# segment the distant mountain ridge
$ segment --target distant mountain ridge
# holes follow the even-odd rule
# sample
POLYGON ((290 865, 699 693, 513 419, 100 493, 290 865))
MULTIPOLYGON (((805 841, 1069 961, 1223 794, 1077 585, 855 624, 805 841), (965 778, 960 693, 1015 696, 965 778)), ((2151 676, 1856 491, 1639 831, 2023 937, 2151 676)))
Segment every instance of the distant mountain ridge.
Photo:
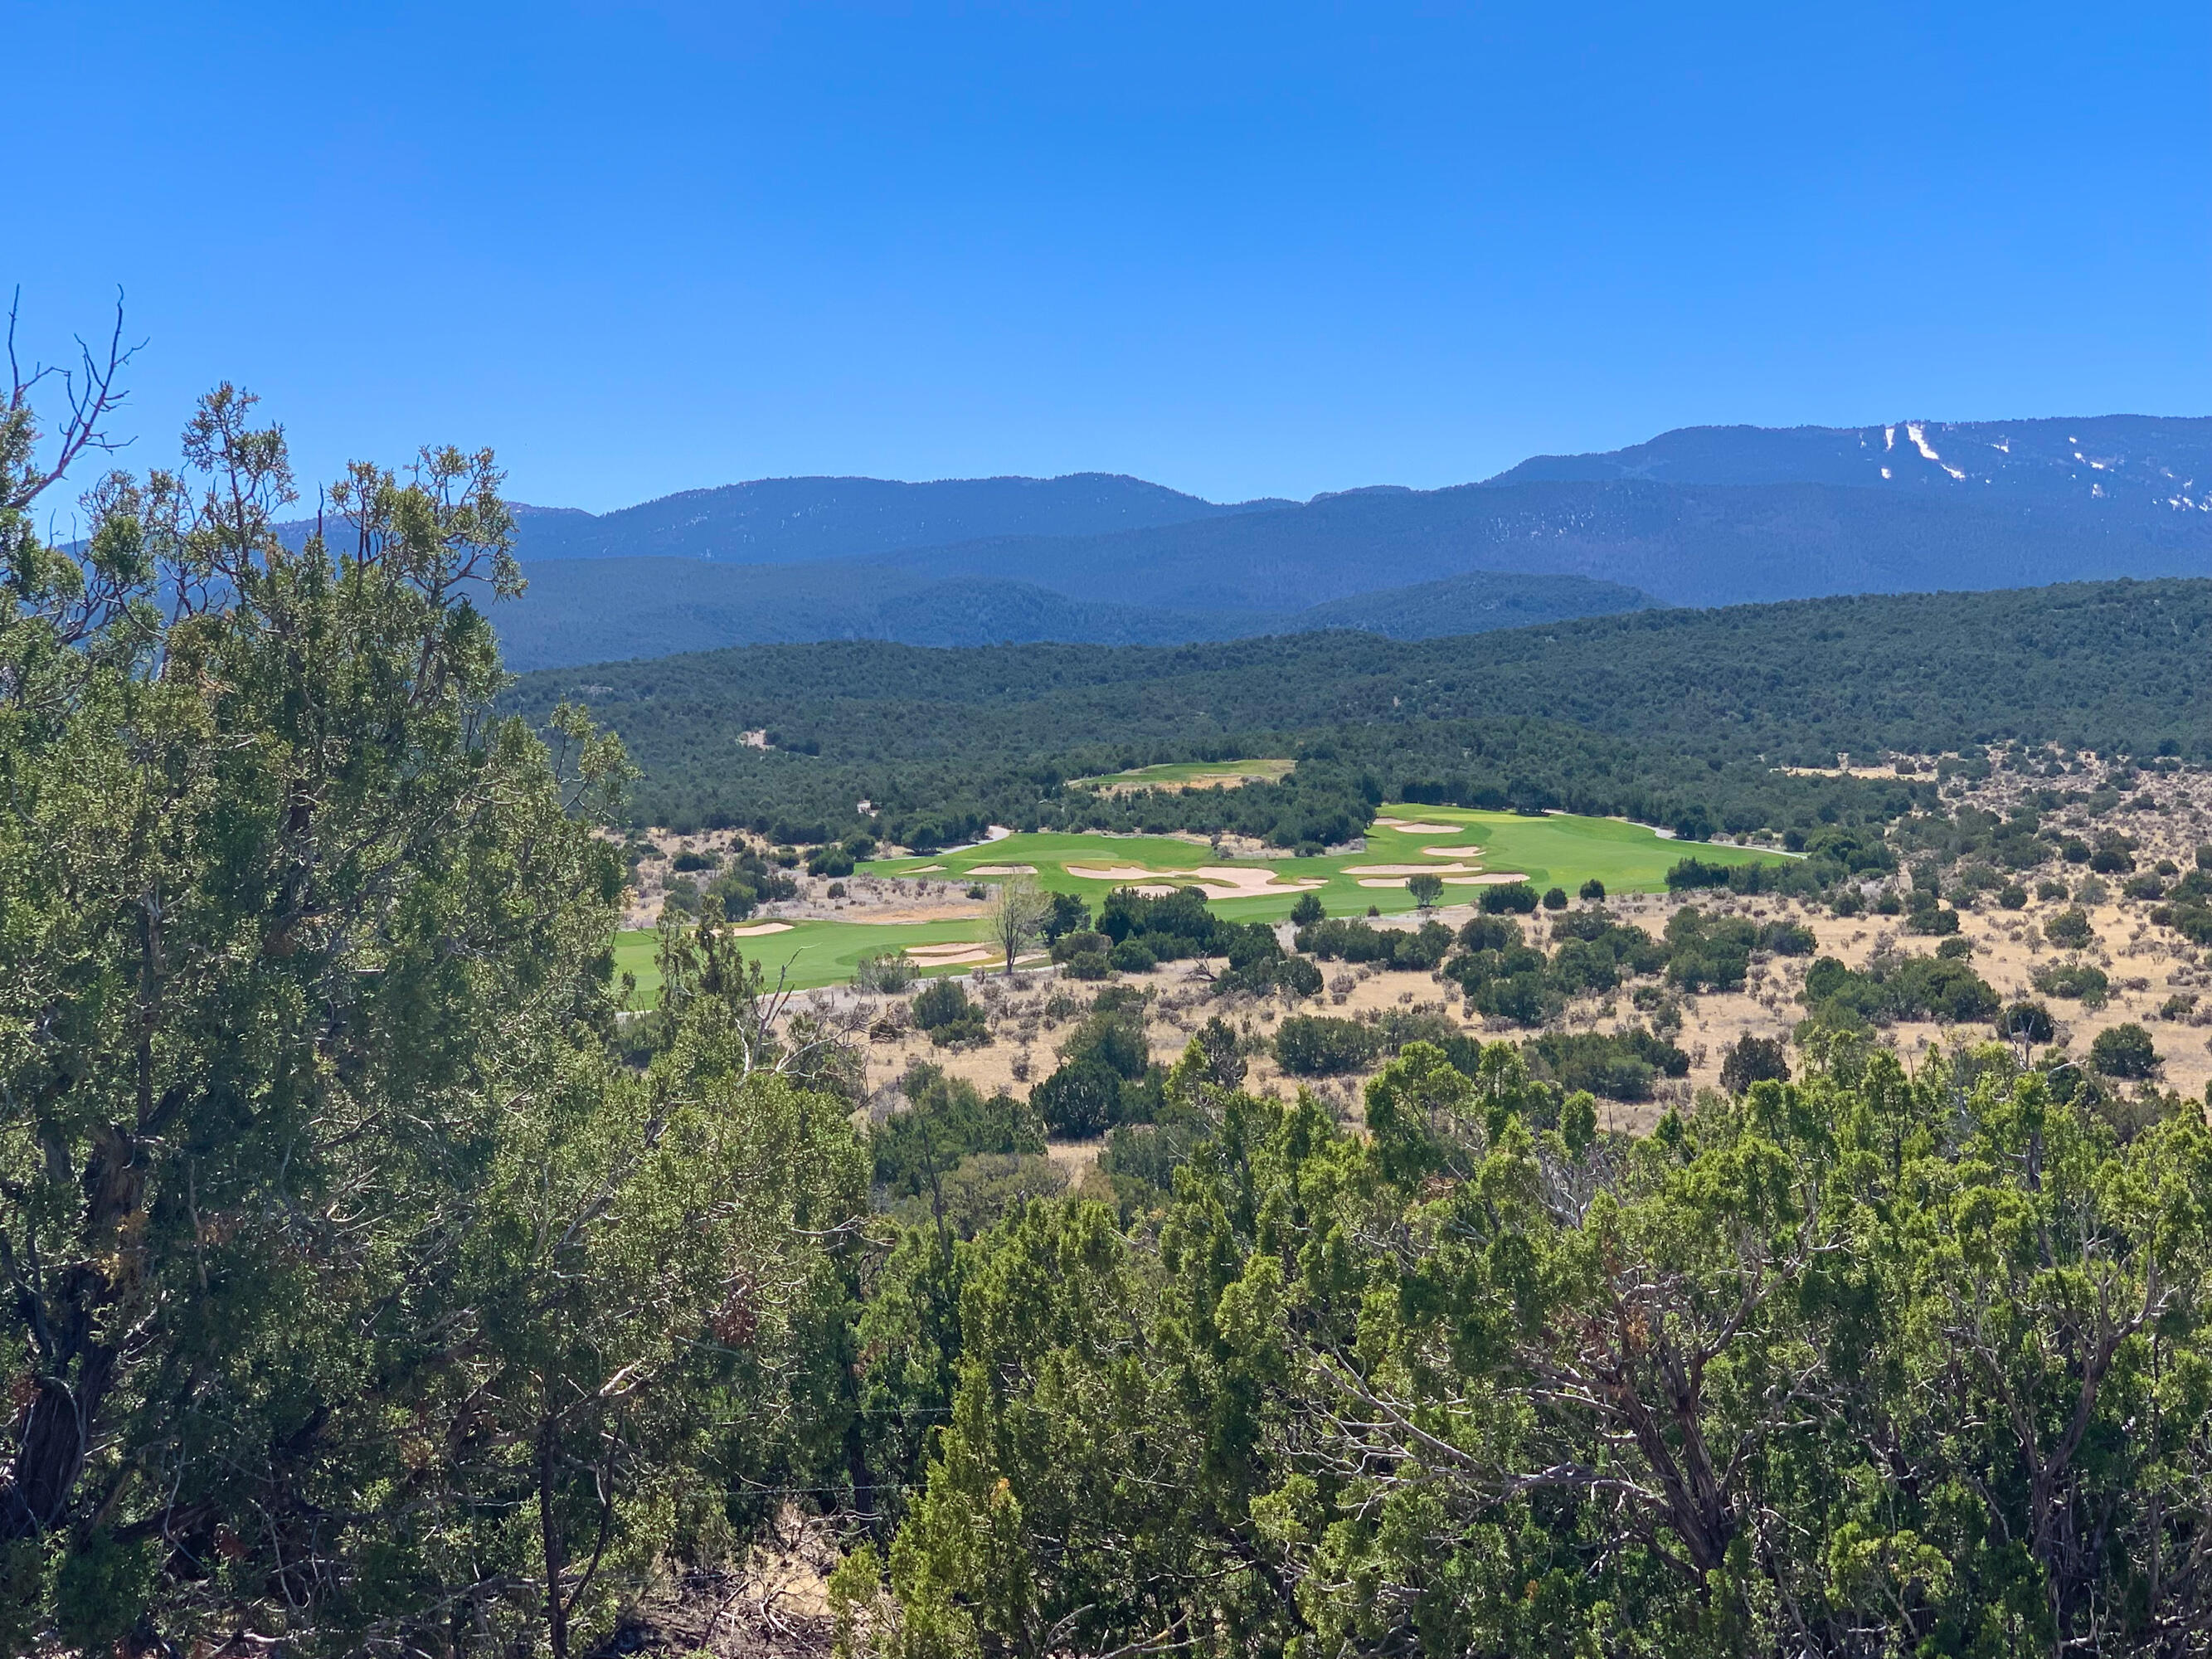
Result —
POLYGON ((536 591, 492 612, 513 659, 526 667, 796 639, 884 639, 935 645, 1054 639, 1095 643, 1200 642, 1316 627, 1360 627, 1404 637, 1590 614, 1590 605, 1708 606, 1850 594, 2027 587, 2074 581, 2212 574, 2212 418, 2121 416, 1998 422, 1904 421, 1858 428, 1686 427, 1616 452, 1533 458, 1481 482, 1429 490, 1378 485, 1289 501, 1219 504, 1131 477, 1099 473, 909 483, 848 477, 768 479, 682 493, 604 514, 518 505, 519 550, 536 591), (645 560, 629 577, 593 568, 645 560))
POLYGON ((2013 501, 2045 506, 2125 498, 2173 512, 2212 512, 2212 417, 2117 416, 2003 422, 1905 421, 1856 428, 1722 427, 1681 428, 1626 449, 1590 454, 1534 457, 1484 482, 1493 487, 1531 483, 1638 481, 1667 484, 1760 485, 1808 483, 1868 487, 1923 486, 1956 491, 1995 487, 2013 501))
POLYGON ((1139 529, 1291 505, 1273 501, 1222 505, 1124 475, 1083 473, 1044 479, 1015 477, 912 483, 860 477, 796 477, 760 480, 684 492, 599 515, 568 509, 529 508, 518 513, 518 552, 527 560, 674 556, 748 564, 772 564, 872 555, 976 539, 1024 535, 1080 535, 1139 529))
POLYGON ((1163 645, 1350 628, 1407 640, 1464 634, 1647 608, 1654 602, 1636 590, 1582 578, 1473 573, 1417 588, 1379 592, 1293 613, 1185 611, 1073 598, 1034 583, 990 577, 933 578, 896 565, 842 562, 749 567, 648 556, 635 559, 549 561, 532 563, 526 592, 491 610, 508 665, 520 672, 743 645, 867 639, 939 647, 1058 641, 1163 645))
POLYGON ((2212 574, 2212 514, 2094 502, 2040 506, 1930 490, 1886 491, 1829 484, 1680 485, 1638 481, 1551 481, 1416 491, 1358 491, 1321 498, 1304 507, 1103 537, 1008 539, 896 552, 890 561, 935 576, 1035 576, 1073 596, 1141 595, 1146 602, 1180 609, 1292 609, 1472 570, 1578 575, 1632 586, 1669 605, 1715 605, 1853 593, 2034 586, 2067 580, 2212 574))

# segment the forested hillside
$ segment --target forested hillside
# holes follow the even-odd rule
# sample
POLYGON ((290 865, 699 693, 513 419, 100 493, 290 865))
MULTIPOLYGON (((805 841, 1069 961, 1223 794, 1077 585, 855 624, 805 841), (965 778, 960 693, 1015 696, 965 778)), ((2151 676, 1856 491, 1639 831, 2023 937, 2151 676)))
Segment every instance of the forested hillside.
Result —
MULTIPOLYGON (((1364 773, 1373 789, 1401 797, 1513 799, 1672 823, 1698 811, 1712 825, 1781 823, 1801 810, 1782 799, 1815 785, 1777 775, 1776 766, 1833 766, 1838 753, 1954 752, 2000 739, 2199 758, 2212 754, 2212 689, 2202 668, 2212 634, 2212 583, 2165 580, 1997 592, 1831 599, 1705 611, 1654 611, 1463 638, 1403 643, 1346 633, 1163 649, 1047 645, 943 652, 866 642, 760 647, 524 677, 511 703, 538 716, 564 698, 580 698, 622 734, 645 774, 635 796, 641 813, 657 819, 776 823, 843 831, 864 799, 911 834, 981 822, 1051 822, 1065 809, 1103 820, 1140 808, 1066 801, 1062 781, 1155 762, 1277 753, 1303 755, 1306 786, 1332 775, 1329 798, 1349 811, 1364 773), (748 730, 771 734, 765 751, 738 741, 748 730)), ((1267 790, 1212 809, 1236 816, 1261 812, 1267 790)), ((1151 802, 1158 814, 1203 809, 1151 802)))
POLYGON ((1294 613, 1192 611, 1071 598, 1032 581, 981 577, 930 578, 894 565, 828 562, 753 566, 660 557, 538 561, 528 566, 528 588, 491 611, 508 665, 523 671, 632 657, 643 658, 741 644, 868 638, 941 647, 1042 641, 1164 644, 1354 627, 1401 638, 1424 638, 1643 608, 1652 602, 1636 590, 1577 577, 1502 575, 1477 572, 1410 589, 1388 590, 1294 613))

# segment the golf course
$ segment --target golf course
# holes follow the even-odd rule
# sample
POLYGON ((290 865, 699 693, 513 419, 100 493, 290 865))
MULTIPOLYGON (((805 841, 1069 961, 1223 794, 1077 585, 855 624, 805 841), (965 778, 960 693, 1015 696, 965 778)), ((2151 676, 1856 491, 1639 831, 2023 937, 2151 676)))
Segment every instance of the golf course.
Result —
MULTIPOLYGON (((1787 855, 1748 848, 1678 842, 1646 826, 1620 820, 1556 814, 1535 817, 1447 807, 1395 805, 1382 808, 1360 851, 1309 858, 1218 859, 1206 845, 1178 838, 1055 833, 1017 835, 944 853, 864 862, 856 874, 988 884, 1017 875, 1031 875, 1045 890, 1073 893, 1094 906, 1116 887, 1156 891, 1195 885, 1227 915, 1240 921, 1280 921, 1304 893, 1314 892, 1331 915, 1403 913, 1415 908, 1406 883, 1414 872, 1432 872, 1444 881, 1444 905, 1473 903, 1484 886, 1522 878, 1541 890, 1557 884, 1572 892, 1593 877, 1613 894, 1664 891, 1666 872, 1688 852, 1711 863, 1778 861, 1787 855)), ((988 929, 981 917, 883 924, 808 918, 744 938, 743 948, 774 979, 801 989, 844 982, 862 958, 902 950, 983 941, 988 929)), ((640 930, 617 935, 617 969, 637 975, 641 1001, 657 988, 653 933, 640 930)), ((945 964, 962 972, 973 963, 945 964)))

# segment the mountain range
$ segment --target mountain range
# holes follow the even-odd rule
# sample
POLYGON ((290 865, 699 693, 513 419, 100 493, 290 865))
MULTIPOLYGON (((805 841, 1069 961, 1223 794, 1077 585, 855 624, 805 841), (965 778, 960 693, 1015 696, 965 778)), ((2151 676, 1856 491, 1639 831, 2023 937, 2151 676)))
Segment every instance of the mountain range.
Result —
POLYGON ((519 549, 532 587, 492 615, 517 667, 546 667, 743 643, 853 637, 941 645, 1039 640, 1167 644, 1340 626, 1418 639, 1663 605, 1701 606, 1841 594, 2033 586, 2069 580, 2212 574, 2212 418, 2118 416, 1998 422, 1903 422, 1861 428, 1692 427, 1607 453, 1534 457, 1482 482, 1425 491, 1385 485, 1288 501, 1216 503, 1136 478, 1103 474, 904 483, 861 478, 786 478, 688 491, 609 514, 519 507, 519 549))

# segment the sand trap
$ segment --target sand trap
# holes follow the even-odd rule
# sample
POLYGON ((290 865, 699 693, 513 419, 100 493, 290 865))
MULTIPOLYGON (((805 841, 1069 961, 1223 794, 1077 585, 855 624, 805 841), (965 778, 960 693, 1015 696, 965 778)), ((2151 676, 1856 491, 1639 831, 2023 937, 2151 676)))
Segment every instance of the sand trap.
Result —
POLYGON ((1377 817, 1375 823, 1402 833, 1425 835, 1452 835, 1467 833, 1468 826, 1421 823, 1377 817))
POLYGON ((1468 845, 1464 844, 1454 847, 1425 847, 1421 850, 1425 856, 1437 858, 1457 859, 1478 853, 1481 850, 1479 845, 1468 845))
POLYGON ((972 876, 992 876, 1003 877, 1037 873, 1036 866, 1026 865, 988 865, 971 867, 967 873, 972 876))
POLYGON ((903 954, 921 964, 930 966, 994 960, 998 954, 987 945, 973 944, 946 944, 908 946, 903 954))
POLYGON ((940 864, 930 864, 901 873, 906 876, 917 876, 927 873, 942 871, 945 867, 940 864))
POLYGON ((985 915, 985 906, 977 902, 962 902, 927 908, 910 907, 876 911, 857 909, 838 913, 837 921, 862 925, 903 925, 910 923, 972 919, 985 915))
POLYGON ((1440 866, 1405 864, 1347 866, 1346 872, 1355 876, 1407 876, 1426 873, 1471 873, 1477 866, 1453 863, 1440 866))
POLYGON ((1319 880, 1283 880, 1273 871, 1224 866, 1204 866, 1188 871, 1161 871, 1131 866, 1065 866, 1066 874, 1083 879, 1148 884, 1138 890, 1173 890, 1162 885, 1163 881, 1201 888, 1210 898, 1305 891, 1325 884, 1319 880))
POLYGON ((793 923, 776 921, 726 929, 731 937, 755 937, 791 931, 793 923))
POLYGON ((1065 866, 1066 874, 1083 879, 1121 882, 1155 879, 1163 875, 1178 874, 1182 872, 1155 871, 1139 866, 1096 866, 1069 865, 1065 866))
POLYGON ((1443 878, 1448 885, 1477 885, 1509 884, 1526 882, 1528 878, 1524 872, 1498 872, 1471 875, 1447 876, 1443 878))

